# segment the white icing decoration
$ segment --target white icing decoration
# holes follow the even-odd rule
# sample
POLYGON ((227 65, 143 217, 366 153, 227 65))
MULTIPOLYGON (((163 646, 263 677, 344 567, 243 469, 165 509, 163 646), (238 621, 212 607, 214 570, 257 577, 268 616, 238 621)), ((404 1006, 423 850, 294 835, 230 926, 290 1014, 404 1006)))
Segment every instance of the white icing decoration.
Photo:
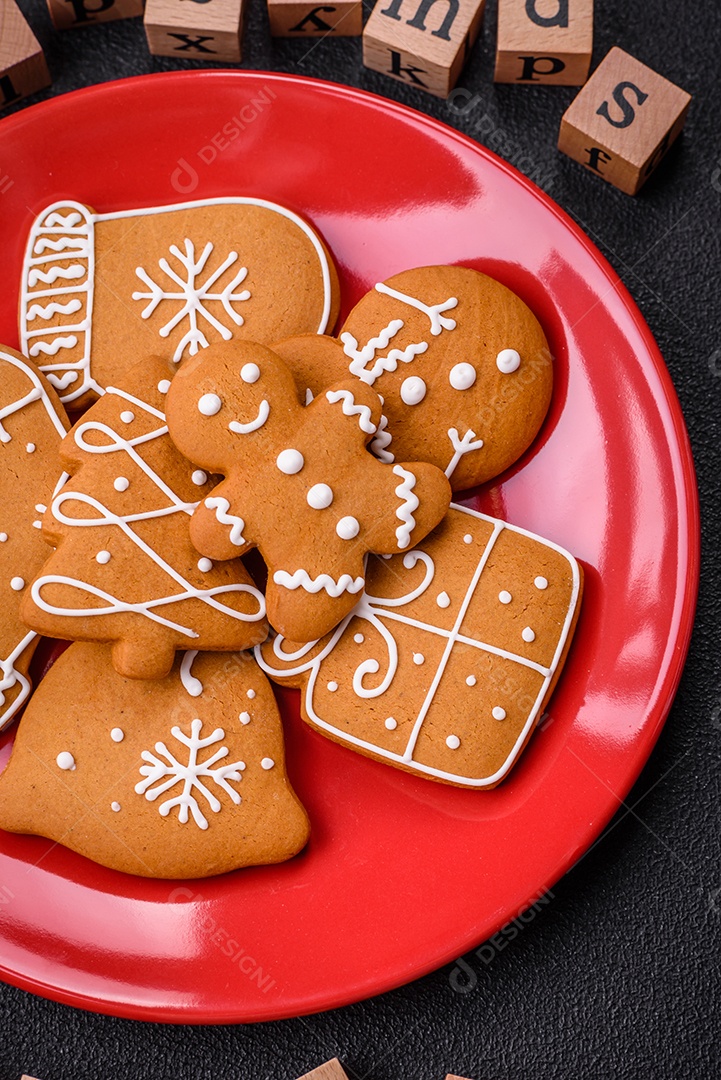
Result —
POLYGON ((319 483, 312 486, 306 495, 307 499, 308 505, 314 509, 320 510, 328 508, 333 503, 333 492, 330 485, 319 483))
POLYGON ((12 578, 10 582, 11 588, 15 591, 21 591, 25 586, 25 580, 21 577, 17 576, 12 578))
POLYGON ((442 609, 448 608, 450 604, 450 600, 449 596, 447 592, 443 591, 437 596, 436 601, 438 607, 442 609))
POLYGON ((213 567, 213 563, 208 557, 204 557, 199 560, 197 564, 198 568, 201 572, 206 573, 210 571, 213 567))
POLYGON ((419 507, 419 500, 413 492, 416 482, 415 475, 401 466, 396 464, 393 468, 393 473, 401 478, 402 482, 395 489, 396 496, 401 500, 401 504, 396 510, 396 515, 403 523, 396 529, 397 547, 402 550, 409 546, 412 532, 416 524, 413 512, 419 507))
POLYGON ((25 448, 27 453, 34 453, 36 449, 36 445, 34 443, 30 442, 26 444, 26 448, 25 448))
POLYGON ((121 810, 121 806, 117 801, 113 801, 111 804, 111 810, 114 812, 118 812, 121 810))
POLYGON ((363 642, 365 639, 363 634, 361 633, 356 633, 354 636, 354 641, 359 644, 363 642))
POLYGON ((67 751, 61 751, 56 758, 56 763, 61 770, 66 771, 71 771, 76 769, 75 759, 71 753, 67 751))
POLYGON ((53 285, 57 280, 77 280, 86 276, 86 268, 78 263, 66 268, 58 267, 53 267, 47 272, 36 269, 31 270, 28 275, 28 285, 32 288, 41 283, 49 285, 53 285))
POLYGON ((460 391, 464 391, 472 387, 476 381, 477 375, 476 369, 469 363, 464 362, 454 365, 449 374, 449 381, 452 388, 460 391))
POLYGON ((251 688, 246 692, 246 696, 250 699, 254 699, 256 696, 256 692, 255 690, 251 688))
POLYGON ((37 503, 34 508, 40 513, 44 513, 47 509, 46 505, 41 503, 37 503))
POLYGON ((382 463, 392 463, 395 459, 395 455, 386 449, 392 441, 392 436, 388 429, 388 419, 386 415, 381 415, 376 434, 370 443, 370 450, 382 463))
POLYGON ((178 807, 178 821, 182 824, 188 823, 190 813, 196 825, 203 830, 208 829, 208 822, 201 809, 194 791, 203 796, 212 812, 219 813, 223 805, 207 785, 211 779, 237 806, 241 801, 241 796, 227 782, 242 780, 243 763, 238 761, 212 768, 229 754, 227 747, 222 746, 202 762, 198 762, 198 752, 225 740, 225 732, 218 728, 205 738, 201 737, 202 719, 194 718, 191 724, 191 737, 186 736, 176 725, 171 730, 172 737, 188 749, 188 764, 182 764, 162 741, 155 744, 156 755, 144 749, 140 755, 147 764, 140 767, 140 772, 145 778, 135 785, 135 791, 151 802, 182 783, 183 787, 180 794, 161 803, 158 808, 161 816, 167 817, 173 808, 178 807))
POLYGON ((208 477, 206 472, 198 469, 193 471, 191 478, 192 482, 197 486, 201 486, 207 482, 208 477))
POLYGON ((205 505, 208 509, 215 510, 215 516, 219 523, 231 526, 230 535, 230 542, 237 546, 242 546, 246 542, 242 534, 245 524, 244 520, 240 517, 229 513, 230 504, 228 500, 220 496, 210 497, 205 499, 205 505))
MULTIPOLYGON (((0 730, 7 726, 29 697, 31 690, 31 684, 26 675, 16 669, 15 664, 38 635, 33 631, 28 631, 5 659, 0 660, 0 706, 5 706, 7 698, 7 691, 17 686, 19 690, 17 695, 14 699, 0 715, 0 730)), ((0 541, 4 535, 7 540, 7 534, 0 534, 0 541)))
POLYGON ((425 662, 425 656, 421 653, 413 653, 413 663, 419 666, 425 662))
POLYGON ((506 710, 499 706, 497 706, 492 709, 492 717, 498 721, 503 721, 506 717, 506 710))
POLYGON ((459 748, 461 741, 459 737, 452 734, 447 737, 445 741, 448 748, 454 750, 459 748))
POLYGON ((327 684, 328 691, 333 692, 337 691, 338 687, 338 683, 334 681, 329 681, 327 684))
POLYGON ((246 711, 242 711, 239 715, 239 721, 244 727, 251 722, 250 714, 246 711))
POLYGON ((128 424, 134 420, 135 416, 132 411, 127 410, 120 413, 120 418, 123 423, 128 424))
POLYGON ((481 449, 484 444, 483 439, 477 439, 474 431, 468 429, 462 439, 459 435, 458 429, 450 428, 447 433, 452 445, 454 452, 445 471, 445 475, 450 479, 458 464, 462 456, 472 451, 481 449))
POLYGON ((74 348, 78 343, 78 339, 76 335, 57 336, 51 343, 39 341, 30 346, 28 352, 30 357, 36 357, 40 355, 45 355, 54 356, 63 348, 74 348))
POLYGON ((541 590, 545 590, 548 586, 548 581, 544 576, 539 576, 534 579, 534 584, 537 589, 541 590))
POLYGON ((425 397, 427 389, 426 384, 423 379, 417 376, 410 376, 401 383, 400 394, 401 398, 405 405, 412 406, 419 404, 425 397))
POLYGON ((268 757, 266 757, 261 760, 261 767, 267 771, 273 768, 275 764, 274 760, 268 757))
POLYGON ((285 449, 278 454, 276 461, 277 468, 285 475, 294 475, 301 471, 305 462, 302 454, 298 451, 294 449, 285 449))
POLYGON ((398 725, 396 719, 392 717, 388 717, 384 722, 384 726, 385 726, 387 730, 391 731, 396 729, 398 725))
POLYGON ((116 743, 122 742, 125 736, 124 732, 120 727, 116 727, 111 730, 110 736, 112 740, 116 743))
POLYGON ((241 369, 240 376, 244 383, 253 384, 260 378, 260 370, 257 364, 253 363, 245 363, 241 369))
POLYGON ((106 564, 110 561, 111 557, 111 553, 104 549, 97 553, 95 557, 97 562, 102 565, 106 564))
POLYGON ((113 486, 115 490, 119 492, 123 492, 127 490, 129 486, 129 481, 126 477, 120 476, 114 480, 113 486))
POLYGON ((527 626, 523 630, 521 635, 523 640, 528 643, 534 642, 536 636, 535 633, 531 627, 527 626))
POLYGON ((498 595, 498 599, 502 604, 507 605, 511 603, 512 599, 512 594, 506 590, 502 590, 498 595))
POLYGON ((473 542, 473 538, 471 534, 466 534, 463 538, 465 544, 469 545, 473 542))
POLYGON ((3 532, 1 533, 0 534, 0 542, 6 542, 8 538, 8 534, 4 532, 3 532))
POLYGON ((82 302, 76 298, 64 304, 55 302, 51 302, 46 304, 32 304, 27 311, 26 317, 28 321, 33 321, 37 318, 47 320, 56 314, 71 314, 82 309, 82 302))
POLYGON ((238 434, 249 434, 261 428, 267 421, 270 411, 270 407, 267 400, 263 399, 260 403, 257 415, 254 419, 246 423, 234 420, 227 425, 231 431, 238 434))
POLYGON ((475 675, 469 675, 466 679, 466 684, 470 687, 476 686, 477 681, 475 675))
POLYGON ((371 418, 372 414, 370 408, 366 405, 357 405, 353 393, 349 390, 328 391, 325 396, 330 404, 341 402, 343 414, 348 417, 357 416, 360 429, 367 434, 375 434, 377 429, 371 418))
POLYGON ((198 410, 203 416, 210 417, 216 415, 220 410, 222 406, 222 400, 216 393, 207 393, 202 395, 198 402, 198 410))
POLYGON ((498 353, 496 360, 497 367, 502 373, 507 374, 513 373, 519 368, 521 361, 520 353, 513 349, 505 349, 498 353))
POLYGON ((184 655, 180 667, 180 677, 182 685, 188 694, 192 697, 199 697, 203 692, 203 685, 200 680, 193 676, 191 671, 192 665, 198 653, 198 650, 189 650, 184 655))
POLYGON ((356 518, 351 516, 345 516, 339 520, 336 526, 336 533, 341 539, 348 540, 354 539, 358 534, 360 530, 360 525, 356 518))
POLYGON ((307 592, 314 594, 324 590, 331 597, 336 598, 346 591, 352 594, 359 592, 363 589, 365 581, 363 577, 359 576, 355 578, 348 574, 341 574, 338 579, 333 579, 330 575, 323 573, 312 579, 305 569, 298 569, 291 574, 284 570, 275 571, 273 575, 274 583, 291 590, 302 588, 307 592))
MULTIPOLYGON (((190 582, 142 539, 132 526, 139 521, 162 518, 178 513, 192 514, 198 504, 181 500, 139 454, 136 447, 167 435, 164 413, 119 389, 109 386, 105 393, 118 395, 158 419, 157 429, 131 439, 125 438, 103 423, 91 420, 81 422, 73 429, 76 445, 86 453, 94 455, 122 453, 149 478, 166 501, 166 505, 138 513, 116 514, 97 499, 82 492, 73 491, 68 483, 53 495, 52 513, 56 520, 65 526, 82 528, 108 526, 118 527, 129 540, 180 586, 180 591, 139 603, 125 602, 92 584, 62 575, 50 574, 41 575, 32 583, 31 594, 36 605, 47 613, 60 616, 84 618, 118 612, 134 612, 192 639, 198 637, 196 630, 174 622, 157 611, 164 606, 174 611, 176 603, 189 599, 197 600, 228 617, 243 622, 255 622, 265 617, 265 603, 261 594, 252 586, 240 583, 201 588, 190 582), (105 602, 97 607, 56 607, 45 600, 41 592, 45 586, 58 583, 68 585, 84 594, 90 593, 105 602), (226 593, 247 593, 254 597, 258 606, 257 613, 248 615, 225 605, 217 598, 226 593), (95 517, 67 517, 63 508, 67 501, 72 505, 80 503, 97 512, 95 517), (85 441, 87 432, 99 432, 104 438, 102 445, 85 441)), ((127 479, 119 476, 113 485, 118 489, 119 481, 126 481, 118 490, 125 490, 127 479)))
POLYGON ((167 394, 170 388, 171 383, 169 379, 164 379, 159 382, 157 387, 158 391, 162 394, 167 394))
POLYGON ((314 400, 314 395, 310 388, 306 388, 305 395, 304 405, 307 406, 314 400))

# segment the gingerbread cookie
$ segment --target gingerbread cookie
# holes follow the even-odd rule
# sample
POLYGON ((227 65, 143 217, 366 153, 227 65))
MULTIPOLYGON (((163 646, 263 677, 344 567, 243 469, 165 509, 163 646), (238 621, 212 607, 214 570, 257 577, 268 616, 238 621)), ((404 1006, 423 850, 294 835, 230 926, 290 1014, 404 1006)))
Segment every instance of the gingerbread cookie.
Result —
POLYGON ((61 441, 70 425, 58 397, 32 363, 10 348, 0 345, 0 488, 2 511, 0 526, 0 587, 4 593, 0 609, 0 731, 9 724, 30 694, 28 667, 38 639, 21 621, 19 611, 21 600, 28 584, 40 569, 47 555, 47 546, 42 540, 39 521, 51 496, 61 468, 58 454, 61 441))
POLYGON ((408 549, 441 520, 450 502, 450 487, 443 473, 432 465, 414 462, 384 465, 365 450, 380 421, 380 402, 373 390, 353 380, 332 387, 304 407, 289 369, 271 350, 251 343, 217 344, 181 366, 167 395, 167 412, 170 434, 183 454, 206 469, 227 477, 197 509, 191 523, 191 538, 200 552, 212 559, 226 559, 257 546, 269 567, 266 599, 269 619, 276 629, 295 640, 310 640, 328 631, 351 610, 364 586, 364 560, 369 551, 390 554, 408 549))
POLYGON ((338 312, 338 281, 331 257, 315 231, 300 216, 279 205, 255 198, 225 198, 100 214, 73 200, 58 201, 41 212, 30 230, 23 273, 20 326, 23 351, 41 365, 64 402, 77 408, 95 399, 107 385, 116 385, 139 355, 161 353, 178 362, 211 342, 236 338, 266 342, 293 334, 331 332, 338 312))
POLYGON ((187 653, 177 659, 170 675, 151 684, 125 679, 114 671, 108 646, 74 643, 58 660, 38 688, 19 726, 10 762, 0 778, 0 829, 48 837, 105 866, 137 875, 164 878, 203 877, 250 865, 281 862, 296 854, 307 843, 308 819, 291 787, 285 771, 282 728, 272 689, 250 654, 187 653))
POLYGON ((404 271, 381 283, 363 297, 342 325, 339 344, 302 339, 272 345, 291 367, 298 383, 314 394, 348 373, 374 389, 383 399, 383 417, 371 448, 384 463, 404 458, 426 460, 444 470, 455 490, 463 490, 498 475, 519 458, 535 437, 549 406, 552 386, 552 359, 543 330, 532 312, 519 297, 497 281, 474 270, 455 266, 435 266, 404 271))
POLYGON ((582 584, 581 567, 567 551, 526 531, 454 504, 437 529, 411 551, 387 561, 374 560, 369 567, 366 592, 334 632, 316 643, 298 645, 278 637, 255 649, 260 665, 274 681, 303 687, 302 712, 309 724, 330 738, 368 756, 422 776, 461 787, 492 788, 504 778, 518 758, 544 708, 562 668, 578 616, 582 584))
POLYGON ((222 650, 245 649, 266 638, 265 603, 239 559, 219 564, 198 556, 189 535, 190 518, 199 502, 213 491, 217 479, 190 465, 169 439, 163 408, 173 372, 173 363, 154 356, 136 365, 79 420, 62 442, 61 455, 70 470, 43 517, 43 536, 56 548, 24 595, 21 618, 34 630, 53 637, 114 643, 113 661, 119 673, 132 678, 163 678, 173 665, 175 651, 189 647, 222 650))

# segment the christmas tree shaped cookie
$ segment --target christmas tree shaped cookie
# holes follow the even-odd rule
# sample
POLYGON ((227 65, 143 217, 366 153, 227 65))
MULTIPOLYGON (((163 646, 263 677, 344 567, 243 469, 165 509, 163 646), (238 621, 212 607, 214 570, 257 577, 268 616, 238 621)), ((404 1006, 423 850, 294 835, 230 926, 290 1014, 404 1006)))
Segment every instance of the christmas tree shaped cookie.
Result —
POLYGON ((0 533, 0 701, 0 731, 12 721, 30 693, 28 667, 38 640, 37 635, 23 624, 19 616, 20 603, 29 583, 41 567, 48 553, 40 532, 40 521, 60 472, 59 447, 69 425, 64 409, 55 393, 33 364, 12 349, 0 345, 0 533))
POLYGON ((286 776, 282 727, 271 687, 250 654, 187 653, 178 657, 169 676, 149 684, 123 678, 114 671, 108 646, 75 643, 60 657, 38 688, 19 726, 10 762, 0 777, 0 829, 48 837, 106 866, 129 873, 160 878, 206 877, 241 867, 283 861, 298 853, 308 838, 308 819, 286 776))
POLYGON ((335 385, 304 406, 288 367, 268 348, 248 343, 216 344, 181 366, 168 393, 167 412, 171 436, 181 451, 204 468, 227 477, 199 506, 191 521, 191 536, 198 550, 211 559, 225 559, 257 546, 268 565, 267 605, 270 623, 279 631, 297 640, 310 640, 330 630, 353 608, 364 586, 365 560, 368 551, 390 554, 410 548, 441 520, 450 502, 450 487, 441 470, 422 462, 381 463, 366 450, 380 419, 380 400, 371 389, 353 380, 335 385))
POLYGON ((291 334, 332 332, 339 305, 337 276, 330 255, 314 229, 298 215, 277 204, 254 198, 226 198, 97 214, 81 203, 65 200, 47 207, 35 220, 27 242, 20 309, 22 350, 39 364, 65 403, 77 408, 95 399, 107 385, 117 385, 137 356, 156 353, 179 361, 214 341, 240 339, 268 342, 291 334))
POLYGON ((43 535, 56 549, 23 596, 22 619, 36 631, 54 637, 113 643, 113 662, 118 672, 131 678, 160 679, 171 669, 176 649, 242 650, 263 640, 267 632, 264 601, 239 559, 219 564, 198 555, 189 538, 189 521, 198 503, 213 490, 216 481, 181 457, 169 438, 163 409, 173 370, 172 363, 156 357, 142 361, 115 387, 111 387, 62 440, 61 455, 70 473, 43 515, 43 535))

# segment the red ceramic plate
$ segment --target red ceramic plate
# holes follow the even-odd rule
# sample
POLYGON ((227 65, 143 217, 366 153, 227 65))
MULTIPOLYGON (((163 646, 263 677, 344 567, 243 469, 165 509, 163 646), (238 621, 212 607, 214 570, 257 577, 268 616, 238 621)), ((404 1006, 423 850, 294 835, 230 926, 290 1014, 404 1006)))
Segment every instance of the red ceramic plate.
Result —
POLYGON ((342 1005, 402 984, 451 960, 495 932, 563 874, 603 829, 632 785, 657 738, 676 688, 690 637, 698 576, 698 515, 693 466, 677 398, 651 333, 617 276, 575 224, 526 179, 482 147, 426 117, 367 94, 324 83, 268 74, 207 72, 146 77, 94 88, 48 102, 0 123, 0 172, 13 182, 0 198, 4 286, 0 294, 0 341, 17 345, 16 306, 23 243, 33 214, 56 198, 73 197, 104 211, 241 193, 274 200, 308 216, 324 235, 340 265, 345 311, 376 281, 416 264, 459 262, 484 270, 516 290, 538 314, 552 343, 557 369, 552 410, 533 449, 510 473, 469 498, 468 503, 562 544, 584 562, 586 590, 576 641, 544 725, 507 781, 493 792, 464 792, 400 773, 328 742, 299 722, 296 693, 283 695, 292 779, 313 821, 312 839, 305 853, 284 866, 244 871, 199 883, 153 882, 113 873, 42 839, 0 834, 0 970, 6 981, 64 1002, 123 1016, 169 1021, 220 1022, 281 1018, 342 1005))

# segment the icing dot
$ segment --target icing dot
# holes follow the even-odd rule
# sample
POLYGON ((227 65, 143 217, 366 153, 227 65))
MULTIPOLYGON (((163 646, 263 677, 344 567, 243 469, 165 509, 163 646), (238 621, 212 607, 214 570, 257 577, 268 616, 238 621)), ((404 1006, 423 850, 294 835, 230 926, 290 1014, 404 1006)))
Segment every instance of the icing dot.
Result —
POLYGON ((359 644, 363 642, 364 640, 364 635, 361 633, 356 633, 354 636, 354 641, 359 644))
POLYGON ((222 406, 222 402, 220 398, 217 394, 209 393, 202 395, 198 402, 198 409, 202 415, 209 417, 217 414, 220 410, 222 406))
POLYGON ((271 769, 274 767, 275 763, 273 759, 268 757, 266 757, 261 760, 261 767, 266 771, 271 769))
POLYGON ((539 576, 534 579, 534 584, 537 589, 541 590, 545 590, 548 586, 548 581, 544 576, 539 576))
POLYGON ((403 402, 407 405, 411 406, 419 404, 424 398, 426 394, 426 385, 423 379, 417 376, 410 376, 403 381, 400 390, 400 395, 403 402))
POLYGON ((30 442, 26 444, 26 452, 28 453, 32 453, 35 451, 36 447, 34 443, 30 442))
POLYGON ((200 486, 206 483, 208 478, 207 473, 202 470, 194 470, 191 476, 192 481, 196 486, 200 486))
POLYGON ((413 658, 414 664, 418 665, 418 666, 422 665, 425 661, 425 656, 421 653, 414 653, 413 658))
POLYGON ((476 369, 470 363, 459 363, 452 368, 449 374, 449 380, 452 387, 457 390, 462 391, 468 389, 474 385, 477 377, 476 369))
POLYGON ((32 523, 34 528, 41 529, 42 527, 42 522, 38 520, 37 520, 32 523))
POLYGON ((336 681, 331 681, 327 683, 327 688, 330 692, 334 692, 338 690, 338 685, 336 681))
POLYGON ((198 568, 201 572, 206 573, 210 571, 213 566, 213 562, 208 558, 203 557, 199 560, 197 564, 198 568))
POLYGON ((10 582, 11 588, 15 591, 21 591, 25 586, 25 582, 23 578, 18 576, 19 577, 13 577, 10 582))
POLYGON ((475 686, 477 681, 475 676, 469 675, 466 679, 466 684, 470 687, 475 686))
POLYGON ((492 709, 492 715, 495 720, 501 721, 505 719, 507 714, 504 708, 497 706, 492 709))
POLYGON ((304 467, 304 459, 302 454, 298 451, 294 449, 284 449, 277 457, 276 462, 278 469, 283 473, 287 475, 293 475, 298 473, 304 467))
POLYGON ((246 711, 244 711, 239 714, 239 720, 241 724, 245 726, 250 723, 251 719, 250 714, 246 711))
POLYGON ((159 382, 157 386, 158 391, 163 394, 167 393, 170 387, 170 380, 164 379, 159 382))
POLYGON ((6 542, 8 538, 8 534, 4 532, 3 532, 1 533, 0 534, 0 542, 6 542))
POLYGON ((129 485, 129 480, 125 477, 121 476, 116 478, 113 485, 116 491, 122 492, 128 489, 129 485))
POLYGON ((459 737, 455 735, 449 735, 446 739, 446 744, 449 748, 454 750, 459 748, 461 741, 459 737))
POLYGON ((392 717, 388 717, 384 722, 386 729, 391 730, 395 730, 397 727, 397 721, 392 717))
POLYGON ((513 349, 505 349, 498 353, 496 360, 497 367, 502 373, 507 374, 513 373, 519 368, 521 361, 520 353, 513 349))
POLYGON ((250 699, 254 699, 256 696, 256 691, 253 689, 249 689, 247 692, 246 696, 250 699))
POLYGON ((121 805, 116 801, 115 801, 111 803, 111 810, 115 812, 119 812, 121 809, 121 805))
POLYGON ((321 510, 330 506, 333 500, 333 491, 327 484, 319 483, 312 486, 307 494, 307 502, 314 509, 321 510))
POLYGON ((466 534, 463 539, 465 544, 469 545, 473 542, 473 538, 471 534, 466 534))
POLYGON ((47 508, 45 504, 41 504, 39 503, 34 507, 36 511, 40 513, 44 513, 45 512, 47 508))
POLYGON ((526 626, 523 630, 521 635, 524 641, 529 643, 534 641, 536 636, 534 631, 530 627, 526 626))
POLYGON ((450 599, 447 593, 444 591, 437 596, 436 601, 437 605, 441 608, 446 609, 450 604, 450 599))
POLYGON ((121 421, 126 424, 130 424, 134 419, 135 415, 131 410, 126 410, 120 413, 120 417, 121 421))
POLYGON ((314 400, 314 396, 310 388, 306 388, 305 395, 305 400, 304 404, 307 406, 314 400))
POLYGON ((65 771, 74 770, 76 766, 75 760, 72 754, 66 751, 63 751, 56 756, 56 763, 59 768, 65 771))
POLYGON ((340 519, 336 526, 337 535, 344 540, 351 540, 357 536, 360 528, 359 523, 355 517, 347 516, 340 519))
POLYGON ((97 562, 102 565, 106 564, 110 561, 111 557, 111 553, 106 550, 102 550, 97 553, 95 557, 97 562))
POLYGON ((110 735, 112 740, 117 743, 122 742, 124 738, 124 731, 118 727, 114 727, 111 731, 110 735))
POLYGON ((241 369, 240 375, 243 381, 248 384, 253 384, 260 378, 260 368, 254 363, 246 363, 241 369))
POLYGON ((505 605, 510 604, 512 600, 512 596, 509 591, 503 590, 498 594, 498 598, 501 603, 505 605))

